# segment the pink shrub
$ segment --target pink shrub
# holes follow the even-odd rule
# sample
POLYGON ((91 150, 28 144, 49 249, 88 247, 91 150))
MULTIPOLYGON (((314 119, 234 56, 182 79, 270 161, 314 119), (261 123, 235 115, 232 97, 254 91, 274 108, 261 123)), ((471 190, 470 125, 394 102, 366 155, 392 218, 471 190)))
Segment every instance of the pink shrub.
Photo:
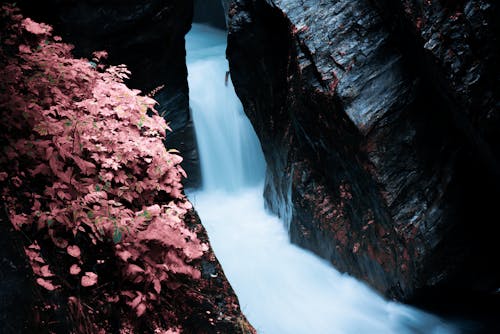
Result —
POLYGON ((25 246, 38 284, 48 290, 67 289, 69 294, 82 289, 97 289, 106 283, 106 266, 109 261, 121 272, 112 274, 118 278, 123 289, 118 296, 106 296, 110 302, 129 305, 137 316, 142 316, 158 299, 163 289, 175 289, 180 285, 171 277, 183 275, 195 280, 200 277, 200 271, 189 263, 194 259, 200 258, 208 248, 185 223, 183 218, 192 207, 182 192, 182 177, 186 175, 179 164, 183 159, 173 150, 166 150, 163 143, 168 126, 155 110, 155 100, 127 87, 123 82, 129 73, 124 65, 105 67, 97 62, 107 55, 103 52, 94 53, 94 62, 72 58, 70 45, 60 42, 60 37, 51 35, 52 27, 22 17, 11 7, 3 5, 1 14, 0 85, 0 109, 2 113, 2 128, 0 140, 4 148, 0 157, 0 190, 12 223, 16 229, 24 231, 33 242, 25 246), (98 249, 112 248, 115 257, 104 259, 98 249))

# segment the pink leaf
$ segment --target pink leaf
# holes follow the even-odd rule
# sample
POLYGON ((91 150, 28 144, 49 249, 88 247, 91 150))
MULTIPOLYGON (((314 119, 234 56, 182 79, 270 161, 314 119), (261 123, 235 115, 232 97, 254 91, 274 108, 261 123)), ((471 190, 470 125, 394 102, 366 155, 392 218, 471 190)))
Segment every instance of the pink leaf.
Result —
POLYGON ((137 294, 129 304, 130 307, 133 308, 137 308, 140 303, 142 302, 143 298, 143 294, 138 291, 137 290, 137 294))
POLYGON ((92 286, 96 284, 98 280, 98 275, 92 272, 86 272, 84 276, 81 278, 81 285, 84 287, 88 287, 92 286))
POLYGON ((76 264, 73 264, 70 268, 70 274, 73 275, 77 275, 81 272, 81 268, 76 264))
POLYGON ((94 164, 85 160, 84 160, 77 156, 72 156, 73 159, 82 172, 83 174, 88 175, 95 173, 96 167, 94 164))
POLYGON ((32 21, 30 18, 27 18, 23 20, 22 25, 27 31, 36 35, 44 35, 50 33, 52 29, 51 27, 45 24, 32 21))
POLYGON ((79 247, 75 245, 71 246, 68 246, 67 249, 67 253, 71 256, 77 258, 79 258, 81 254, 81 251, 79 247))
POLYGON ((142 303, 141 303, 137 306, 136 310, 136 314, 139 318, 140 317, 145 313, 147 309, 146 304, 142 303))
POLYGON ((117 254, 122 260, 122 261, 127 262, 128 259, 132 257, 132 255, 129 251, 125 250, 123 251, 118 251, 117 254))
POLYGON ((45 164, 39 164, 39 165, 32 170, 31 169, 31 174, 32 176, 36 176, 38 174, 48 175, 50 168, 45 164))
POLYGON ((50 291, 53 291, 59 288, 59 286, 54 285, 51 281, 41 278, 37 278, 36 282, 41 286, 46 289, 50 291))
POLYGON ((161 290, 161 284, 159 280, 158 279, 154 279, 153 282, 154 288, 157 293, 160 294, 161 290))
POLYGON ((19 215, 14 215, 10 217, 11 222, 17 230, 18 229, 19 229, 24 225, 28 223, 28 216, 25 214, 21 214, 19 215))
POLYGON ((48 265, 45 265, 40 268, 40 270, 41 276, 46 277, 51 277, 55 275, 50 271, 50 270, 48 265))
POLYGON ((135 276, 139 274, 144 272, 144 269, 134 264, 131 264, 128 266, 127 273, 133 276, 135 276))
POLYGON ((161 212, 161 207, 157 204, 155 204, 151 206, 146 208, 146 211, 152 216, 158 216, 161 212))
POLYGON ((31 53, 31 49, 26 45, 22 44, 20 45, 19 46, 19 52, 24 53, 31 53))
POLYGON ((94 52, 93 52, 92 56, 99 61, 102 59, 106 59, 108 57, 108 53, 105 51, 96 51, 94 52))

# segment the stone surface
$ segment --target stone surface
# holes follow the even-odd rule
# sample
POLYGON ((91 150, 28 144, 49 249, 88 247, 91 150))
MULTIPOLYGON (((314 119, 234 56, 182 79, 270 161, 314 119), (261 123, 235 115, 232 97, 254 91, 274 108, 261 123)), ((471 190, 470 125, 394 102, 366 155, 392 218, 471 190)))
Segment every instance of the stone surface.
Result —
POLYGON ((156 0, 147 2, 136 0, 114 1, 70 1, 54 0, 39 2, 25 0, 18 3, 26 14, 39 21, 52 24, 65 41, 75 44, 75 55, 91 59, 92 52, 99 50, 109 51, 109 64, 126 64, 133 74, 128 86, 140 89, 147 94, 159 86, 165 86, 154 97, 160 103, 158 109, 169 123, 173 131, 167 137, 167 147, 180 150, 184 158, 183 166, 189 176, 185 186, 192 187, 202 184, 194 130, 190 116, 185 55, 184 36, 190 28, 193 14, 193 2, 181 0, 156 0))
MULTIPOLYGON (((438 84, 429 74, 438 65, 431 57, 420 59, 412 47, 418 49, 417 37, 396 25, 390 19, 403 14, 384 3, 365 0, 351 1, 293 1, 235 0, 228 11, 230 23, 227 53, 236 90, 260 138, 268 165, 265 196, 268 207, 282 217, 289 226, 292 240, 329 260, 339 269, 364 280, 389 297, 406 300, 417 294, 420 289, 432 286, 461 286, 466 288, 493 289, 499 282, 498 270, 489 262, 497 251, 493 245, 496 228, 488 217, 496 215, 493 196, 499 196, 497 160, 485 141, 492 144, 493 140, 482 138, 484 127, 461 114, 467 114, 465 104, 457 104, 449 87, 438 84)), ((482 53, 471 50, 473 60, 462 66, 475 73, 470 64, 481 64, 488 72, 494 69, 484 53, 492 57, 491 50, 484 46, 482 53)), ((443 72, 443 82, 464 82, 443 72)), ((470 106, 477 106, 468 96, 462 96, 470 106)), ((478 30, 490 44, 487 30, 478 30)), ((498 130, 492 120, 486 124, 498 130)))
POLYGON ((375 0, 390 24, 389 26, 400 44, 413 53, 413 59, 426 78, 453 106, 457 123, 470 137, 480 145, 485 157, 498 160, 500 156, 500 139, 498 129, 500 122, 500 116, 498 106, 499 86, 498 67, 498 24, 496 18, 498 11, 498 3, 490 0, 429 0, 425 1, 409 0, 375 0))
POLYGON ((34 312, 35 299, 33 283, 32 271, 26 259, 20 238, 13 230, 10 223, 7 219, 4 210, 0 214, 0 246, 2 251, 0 253, 0 333, 26 333, 33 332, 35 328, 34 323, 34 312))
POLYGON ((226 23, 225 10, 223 6, 223 1, 219 0, 194 0, 194 13, 193 22, 208 24, 215 27, 222 29, 226 29, 226 23))

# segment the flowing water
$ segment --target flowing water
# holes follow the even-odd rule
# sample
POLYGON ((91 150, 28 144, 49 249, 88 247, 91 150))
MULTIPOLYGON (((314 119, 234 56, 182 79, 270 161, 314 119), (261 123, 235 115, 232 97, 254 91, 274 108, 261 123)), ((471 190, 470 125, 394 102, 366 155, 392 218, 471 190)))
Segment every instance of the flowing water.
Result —
POLYGON ((203 189, 188 194, 200 215, 216 254, 239 299, 243 312, 258 331, 263 334, 282 334, 403 333, 456 333, 454 329, 436 317, 405 305, 387 301, 366 285, 347 275, 340 273, 328 263, 312 254, 291 244, 285 225, 277 218, 265 211, 262 195, 265 164, 259 142, 246 116, 229 80, 225 83, 225 78, 228 65, 225 57, 226 37, 225 32, 195 24, 186 39, 190 94, 190 98, 199 147, 203 180, 203 189))

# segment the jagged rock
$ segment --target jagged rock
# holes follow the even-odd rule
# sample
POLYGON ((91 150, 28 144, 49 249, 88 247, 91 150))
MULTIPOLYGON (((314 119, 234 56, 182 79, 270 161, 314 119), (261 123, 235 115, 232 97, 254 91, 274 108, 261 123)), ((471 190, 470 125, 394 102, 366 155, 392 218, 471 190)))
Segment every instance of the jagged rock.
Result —
POLYGON ((390 23, 390 27, 399 43, 414 54, 409 54, 428 81, 453 105, 456 122, 481 148, 485 157, 489 158, 491 163, 500 158, 499 133, 500 116, 498 106, 499 86, 498 67, 498 24, 495 16, 498 11, 498 5, 495 1, 475 0, 432 0, 425 1, 377 0, 376 2, 390 23))
MULTIPOLYGON (((431 77, 415 66, 415 54, 400 40, 416 38, 393 27, 375 4, 369 0, 347 1, 293 1, 235 0, 228 11, 230 22, 227 53, 236 90, 260 138, 268 165, 265 196, 268 207, 282 217, 289 226, 292 240, 329 260, 339 269, 364 280, 388 296, 406 300, 425 287, 461 285, 468 288, 493 289, 498 282, 498 270, 492 267, 488 257, 499 252, 493 247, 496 229, 486 218, 495 214, 494 200, 487 194, 492 191, 498 199, 498 174, 495 163, 476 133, 470 134, 471 126, 464 127, 464 117, 455 117, 459 112, 443 86, 434 84, 431 77)), ((464 67, 478 63, 488 67, 481 53, 464 67)), ((428 58, 420 59, 421 67, 431 69, 435 65, 428 58)), ((387 7, 387 16, 395 10, 387 7)))
POLYGON ((193 15, 193 2, 181 0, 157 0, 145 2, 137 0, 115 1, 73 1, 51 0, 42 3, 25 0, 18 2, 26 15, 51 24, 64 40, 75 45, 75 55, 91 59, 92 52, 99 50, 109 51, 109 64, 126 64, 133 74, 128 84, 132 87, 138 88, 147 93, 160 86, 165 85, 154 97, 160 103, 158 109, 169 123, 173 131, 167 137, 167 146, 180 150, 184 158, 183 166, 189 176, 185 186, 195 187, 201 184, 201 176, 194 129, 190 116, 184 41, 185 34, 189 31, 193 15))

